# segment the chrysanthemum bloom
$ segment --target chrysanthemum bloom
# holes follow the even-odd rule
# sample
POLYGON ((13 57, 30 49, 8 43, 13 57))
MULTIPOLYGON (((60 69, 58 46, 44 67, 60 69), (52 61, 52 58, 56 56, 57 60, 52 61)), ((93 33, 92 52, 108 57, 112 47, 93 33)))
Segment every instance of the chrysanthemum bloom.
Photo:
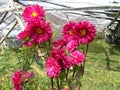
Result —
POLYGON ((26 42, 29 41, 30 33, 30 31, 22 31, 18 34, 17 39, 20 40, 25 40, 26 42))
POLYGON ((29 78, 33 76, 34 74, 35 73, 31 72, 26 71, 26 72, 22 77, 26 83, 27 81, 28 83, 29 78))
MULTIPOLYGON (((66 55, 66 56, 63 57, 62 62, 62 68, 69 68, 73 66, 73 63, 71 62, 73 62, 71 58, 70 57, 66 55)), ((59 61, 61 61, 60 59, 59 61)))
POLYGON ((83 61, 84 63, 85 58, 85 54, 83 52, 79 51, 75 51, 71 53, 70 52, 71 59, 73 60, 71 60, 74 65, 77 64, 78 65, 82 63, 83 61))
POLYGON ((69 52, 73 52, 71 51, 75 50, 76 47, 77 49, 78 43, 76 40, 72 40, 67 44, 66 48, 69 52))
POLYGON ((24 44, 30 46, 31 46, 37 43, 40 43, 48 41, 51 37, 52 35, 52 30, 50 24, 46 22, 43 20, 38 20, 35 22, 31 22, 27 23, 27 25, 24 31, 23 31, 19 34, 18 35, 18 39, 20 39, 24 41, 23 45, 24 44))
POLYGON ((68 88, 64 88, 61 90, 70 90, 68 88))
POLYGON ((22 15, 25 22, 33 21, 39 18, 43 18, 45 15, 45 11, 42 6, 38 5, 39 4, 35 4, 33 5, 28 5, 24 10, 22 15))
POLYGON ((33 40, 28 41, 30 42, 24 42, 23 41, 22 46, 26 46, 31 47, 36 45, 37 43, 33 40))
POLYGON ((64 52, 63 54, 64 50, 62 49, 52 49, 50 53, 52 57, 56 58, 58 61, 58 59, 62 59, 62 56, 64 56, 64 52))
POLYGON ((71 21, 65 24, 62 32, 63 34, 64 39, 68 42, 74 39, 75 29, 74 31, 75 25, 76 23, 71 21))
POLYGON ((14 74, 12 78, 12 80, 14 84, 14 90, 22 90, 22 82, 21 84, 22 78, 22 74, 23 74, 22 70, 21 70, 14 72, 14 74))
POLYGON ((89 22, 90 21, 84 20, 86 21, 81 21, 77 23, 75 27, 76 32, 76 36, 75 34, 77 40, 78 40, 79 43, 83 44, 87 44, 92 41, 93 41, 93 40, 96 35, 96 30, 94 25, 89 22))
POLYGON ((57 40, 53 42, 53 48, 55 49, 59 49, 65 46, 66 44, 65 40, 63 39, 59 39, 61 40, 57 40))
POLYGON ((33 72, 29 72, 27 70, 24 76, 26 76, 24 77, 28 79, 30 77, 34 75, 34 73, 33 72))
POLYGON ((55 58, 51 57, 49 57, 46 62, 46 71, 49 77, 50 76, 52 78, 58 77, 61 71, 61 68, 59 64, 55 58))
POLYGON ((62 49, 53 49, 51 52, 51 56, 55 58, 58 62, 60 64, 61 68, 70 68, 72 66, 71 59, 69 59, 69 58, 65 52, 65 48, 60 48, 62 49))
POLYGON ((23 44, 23 46, 27 46, 31 47, 36 44, 36 42, 32 40, 30 40, 30 38, 31 32, 27 30, 28 31, 23 30, 25 31, 22 31, 18 34, 17 39, 19 40, 23 40, 22 46, 23 44))
POLYGON ((32 22, 28 23, 27 27, 26 27, 25 31, 30 31, 30 40, 34 40, 35 42, 39 43, 47 41, 51 38, 52 34, 52 30, 50 24, 43 20, 37 20, 36 22, 32 22))

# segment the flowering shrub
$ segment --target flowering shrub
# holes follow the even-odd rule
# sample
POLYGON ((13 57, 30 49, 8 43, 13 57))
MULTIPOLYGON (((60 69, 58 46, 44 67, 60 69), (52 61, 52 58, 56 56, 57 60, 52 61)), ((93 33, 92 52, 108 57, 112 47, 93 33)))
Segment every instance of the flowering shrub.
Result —
MULTIPOLYGON (((57 40, 54 40, 53 33, 50 23, 45 20, 45 11, 42 7, 37 4, 33 4, 35 5, 30 5, 25 8, 22 15, 23 15, 23 18, 26 23, 25 29, 18 34, 18 39, 23 41, 23 43, 22 43, 24 47, 29 47, 30 49, 34 48, 37 50, 36 51, 32 53, 39 54, 37 51, 44 51, 44 53, 43 55, 39 55, 39 57, 45 59, 46 76, 47 75, 50 77, 51 81, 51 89, 54 90, 79 90, 81 83, 80 78, 83 76, 84 72, 85 60, 87 55, 88 47, 89 43, 93 41, 96 34, 96 30, 94 25, 87 20, 80 21, 78 22, 70 21, 65 24, 63 28, 62 33, 62 35, 64 36, 57 40), (82 48, 81 50, 82 45, 86 46, 86 48, 82 48), (43 49, 45 50, 40 50, 43 49)), ((17 90, 22 90, 22 86, 21 79, 23 79, 22 76, 25 76, 25 80, 29 78, 32 75, 29 73, 24 74, 26 75, 21 74, 24 72, 20 71, 16 71, 13 76, 13 80, 15 88, 21 88, 19 89, 14 89, 17 90), (17 80, 17 84, 16 82, 17 80)))

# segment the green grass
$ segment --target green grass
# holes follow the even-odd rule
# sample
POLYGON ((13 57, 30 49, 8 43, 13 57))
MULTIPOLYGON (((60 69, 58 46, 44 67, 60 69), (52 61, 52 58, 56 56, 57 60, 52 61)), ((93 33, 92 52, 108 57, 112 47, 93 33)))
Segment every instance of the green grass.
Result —
MULTIPOLYGON (((97 39, 89 45, 89 48, 86 61, 85 72, 82 81, 82 86, 81 90, 120 90, 120 46, 111 45, 107 44, 104 40, 98 39, 97 39)), ((19 50, 15 49, 14 50, 9 48, 4 48, 2 52, 0 54, 0 90, 13 90, 13 85, 11 79, 12 75, 14 71, 15 70, 19 69, 20 65, 19 67, 18 60, 19 50)), ((48 87, 50 84, 50 82, 48 78, 45 74, 45 69, 40 67, 34 63, 32 66, 31 70, 34 70, 36 74, 36 82, 39 88, 37 89, 39 90, 43 87, 45 87, 45 90, 49 90, 48 87)))
POLYGON ((120 74, 120 47, 118 46, 111 46, 106 43, 102 40, 98 40, 94 41, 94 42, 90 44, 89 53, 88 51, 88 56, 85 69, 85 73, 83 79, 82 86, 83 84, 82 90, 120 90, 120 78, 119 80, 120 74))

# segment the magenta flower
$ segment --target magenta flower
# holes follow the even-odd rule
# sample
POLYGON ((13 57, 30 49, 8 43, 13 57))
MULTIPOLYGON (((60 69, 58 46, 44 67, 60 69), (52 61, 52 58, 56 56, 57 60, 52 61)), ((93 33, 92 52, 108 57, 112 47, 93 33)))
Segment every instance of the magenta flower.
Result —
POLYGON ((63 31, 63 35, 64 39, 68 42, 76 38, 74 38, 75 33, 75 29, 74 31, 75 25, 76 23, 71 21, 67 23, 64 25, 63 31))
POLYGON ((22 74, 23 74, 22 70, 21 70, 14 72, 14 76, 13 74, 12 80, 14 84, 14 90, 22 90, 22 82, 21 84, 22 80, 22 74))
POLYGON ((95 26, 88 21, 81 21, 77 23, 75 27, 76 35, 76 39, 77 39, 79 43, 83 44, 87 44, 92 41, 93 41, 93 40, 96 35, 96 31, 95 26))
POLYGON ((22 77, 24 80, 24 82, 28 82, 29 78, 33 76, 34 74, 35 73, 31 72, 26 71, 26 72, 22 77))
POLYGON ((31 47, 35 45, 37 43, 32 39, 30 39, 31 32, 27 30, 28 31, 23 30, 25 31, 21 31, 18 35, 17 39, 19 40, 23 40, 23 46, 27 46, 31 47))
POLYGON ((72 40, 67 44, 66 49, 70 52, 71 52, 76 49, 74 48, 77 48, 78 44, 78 42, 74 40, 72 40))
POLYGON ((36 22, 32 22, 28 23, 28 24, 25 29, 25 31, 30 31, 30 42, 31 40, 34 41, 38 43, 47 41, 51 38, 52 34, 52 30, 50 24, 46 22, 43 20, 37 20, 36 22))
POLYGON ((24 75, 22 75, 22 78, 28 79, 35 74, 32 72, 26 71, 24 75))
MULTIPOLYGON (((69 56, 65 56, 62 60, 62 68, 69 68, 73 66, 73 63, 71 62, 73 62, 71 58, 69 56)), ((60 59, 60 61, 61 61, 61 60, 60 59)))
POLYGON ((36 42, 31 40, 32 41, 27 42, 23 42, 22 46, 24 47, 25 46, 31 47, 36 45, 37 43, 36 42))
POLYGON ((23 44, 23 45, 27 46, 31 46, 30 47, 36 44, 37 43, 41 43, 47 41, 51 38, 52 34, 52 32, 50 24, 46 22, 43 20, 38 20, 35 22, 29 22, 26 27, 24 31, 23 31, 19 34, 18 35, 18 39, 20 39, 24 41, 23 44))
POLYGON ((49 57, 46 62, 46 71, 49 77, 53 78, 58 77, 61 71, 61 68, 59 64, 55 58, 51 57, 49 57))
POLYGON ((58 60, 59 59, 63 59, 63 58, 65 55, 64 48, 60 48, 62 49, 52 49, 50 54, 52 54, 50 55, 58 60))
POLYGON ((65 52, 65 48, 60 48, 62 49, 53 49, 51 52, 51 56, 55 58, 59 63, 62 69, 63 68, 70 68, 72 66, 71 59, 69 59, 69 58, 65 52))
POLYGON ((62 90, 70 90, 67 88, 62 88, 62 90))
POLYGON ((30 31, 22 31, 18 34, 17 38, 18 40, 22 40, 29 41, 29 36, 30 38, 29 34, 30 36, 30 31))
POLYGON ((77 64, 77 65, 82 63, 83 61, 84 63, 85 57, 85 56, 83 52, 79 51, 75 51, 71 53, 70 52, 71 59, 73 60, 71 60, 74 65, 77 64))
POLYGON ((53 48, 55 49, 59 49, 65 46, 66 44, 65 40, 63 39, 59 39, 61 40, 54 41, 53 44, 53 48))
POLYGON ((45 11, 42 6, 38 5, 39 4, 35 4, 33 5, 28 5, 24 10, 22 15, 25 22, 33 21, 39 18, 43 18, 45 15, 45 11))

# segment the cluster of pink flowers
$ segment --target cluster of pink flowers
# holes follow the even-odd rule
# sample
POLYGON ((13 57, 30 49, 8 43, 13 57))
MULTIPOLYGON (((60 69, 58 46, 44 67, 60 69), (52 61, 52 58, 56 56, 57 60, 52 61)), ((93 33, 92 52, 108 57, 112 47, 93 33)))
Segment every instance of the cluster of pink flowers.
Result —
POLYGON ((46 63, 46 71, 48 75, 52 78, 54 78, 59 76, 62 70, 62 69, 69 68, 75 65, 78 65, 84 62, 85 58, 85 54, 83 52, 76 50, 75 51, 77 44, 78 46, 78 44, 71 42, 70 41, 67 45, 67 41, 66 44, 64 39, 61 40, 55 41, 53 48, 51 51, 50 56, 47 60, 46 63))
MULTIPOLYGON (((69 68, 75 65, 79 65, 83 63, 85 59, 85 54, 81 51, 78 50, 78 46, 81 44, 88 44, 93 41, 94 38, 96 34, 96 30, 94 25, 88 21, 86 20, 82 21, 80 21, 76 23, 76 22, 71 21, 65 24, 62 31, 63 35, 63 39, 58 40, 53 42, 53 46, 51 51, 50 52, 50 56, 46 61, 46 71, 48 75, 52 78, 57 77, 60 75, 62 69, 67 68, 69 68)), ((44 17, 45 17, 45 11, 42 7, 37 4, 33 5, 27 6, 23 12, 23 18, 25 22, 27 22, 26 26, 24 30, 25 31, 20 32, 18 36, 19 41, 20 40, 23 40, 23 45, 31 47, 36 45, 36 44, 48 41, 52 36, 52 30, 50 24, 47 22, 46 21, 44 17)))
POLYGON ((22 15, 23 15, 23 18, 26 23, 25 29, 18 34, 18 40, 23 40, 23 44, 24 46, 28 46, 30 47, 34 46, 39 43, 45 42, 49 40, 50 40, 51 36, 52 36, 52 32, 51 25, 47 22, 46 21, 44 18, 45 14, 45 9, 44 11, 43 7, 42 7, 37 4, 33 4, 35 5, 30 5, 25 8, 22 15))
POLYGON ((85 54, 77 49, 77 47, 81 44, 88 44, 93 41, 94 38, 96 34, 96 31, 95 26, 88 21, 81 21, 77 23, 76 23, 72 21, 68 22, 68 23, 64 25, 63 32, 63 39, 58 40, 54 42, 53 48, 51 52, 51 56, 47 59, 46 66, 46 71, 48 75, 52 78, 57 77, 59 76, 62 69, 67 68, 73 67, 75 65, 79 65, 83 63, 85 59, 85 54), (54 62, 52 62, 50 58, 54 59, 54 62))
POLYGON ((13 75, 12 80, 14 84, 14 90, 22 90, 22 84, 25 83, 29 82, 29 78, 35 74, 32 72, 28 72, 28 71, 24 74, 22 70, 18 70, 20 71, 15 71, 13 75))
POLYGON ((64 26, 63 31, 63 36, 67 42, 71 42, 69 41, 74 40, 76 41, 80 44, 87 44, 93 41, 93 40, 96 35, 96 30, 94 25, 87 20, 82 20, 84 21, 80 21, 77 23, 73 22, 69 22, 64 26))

